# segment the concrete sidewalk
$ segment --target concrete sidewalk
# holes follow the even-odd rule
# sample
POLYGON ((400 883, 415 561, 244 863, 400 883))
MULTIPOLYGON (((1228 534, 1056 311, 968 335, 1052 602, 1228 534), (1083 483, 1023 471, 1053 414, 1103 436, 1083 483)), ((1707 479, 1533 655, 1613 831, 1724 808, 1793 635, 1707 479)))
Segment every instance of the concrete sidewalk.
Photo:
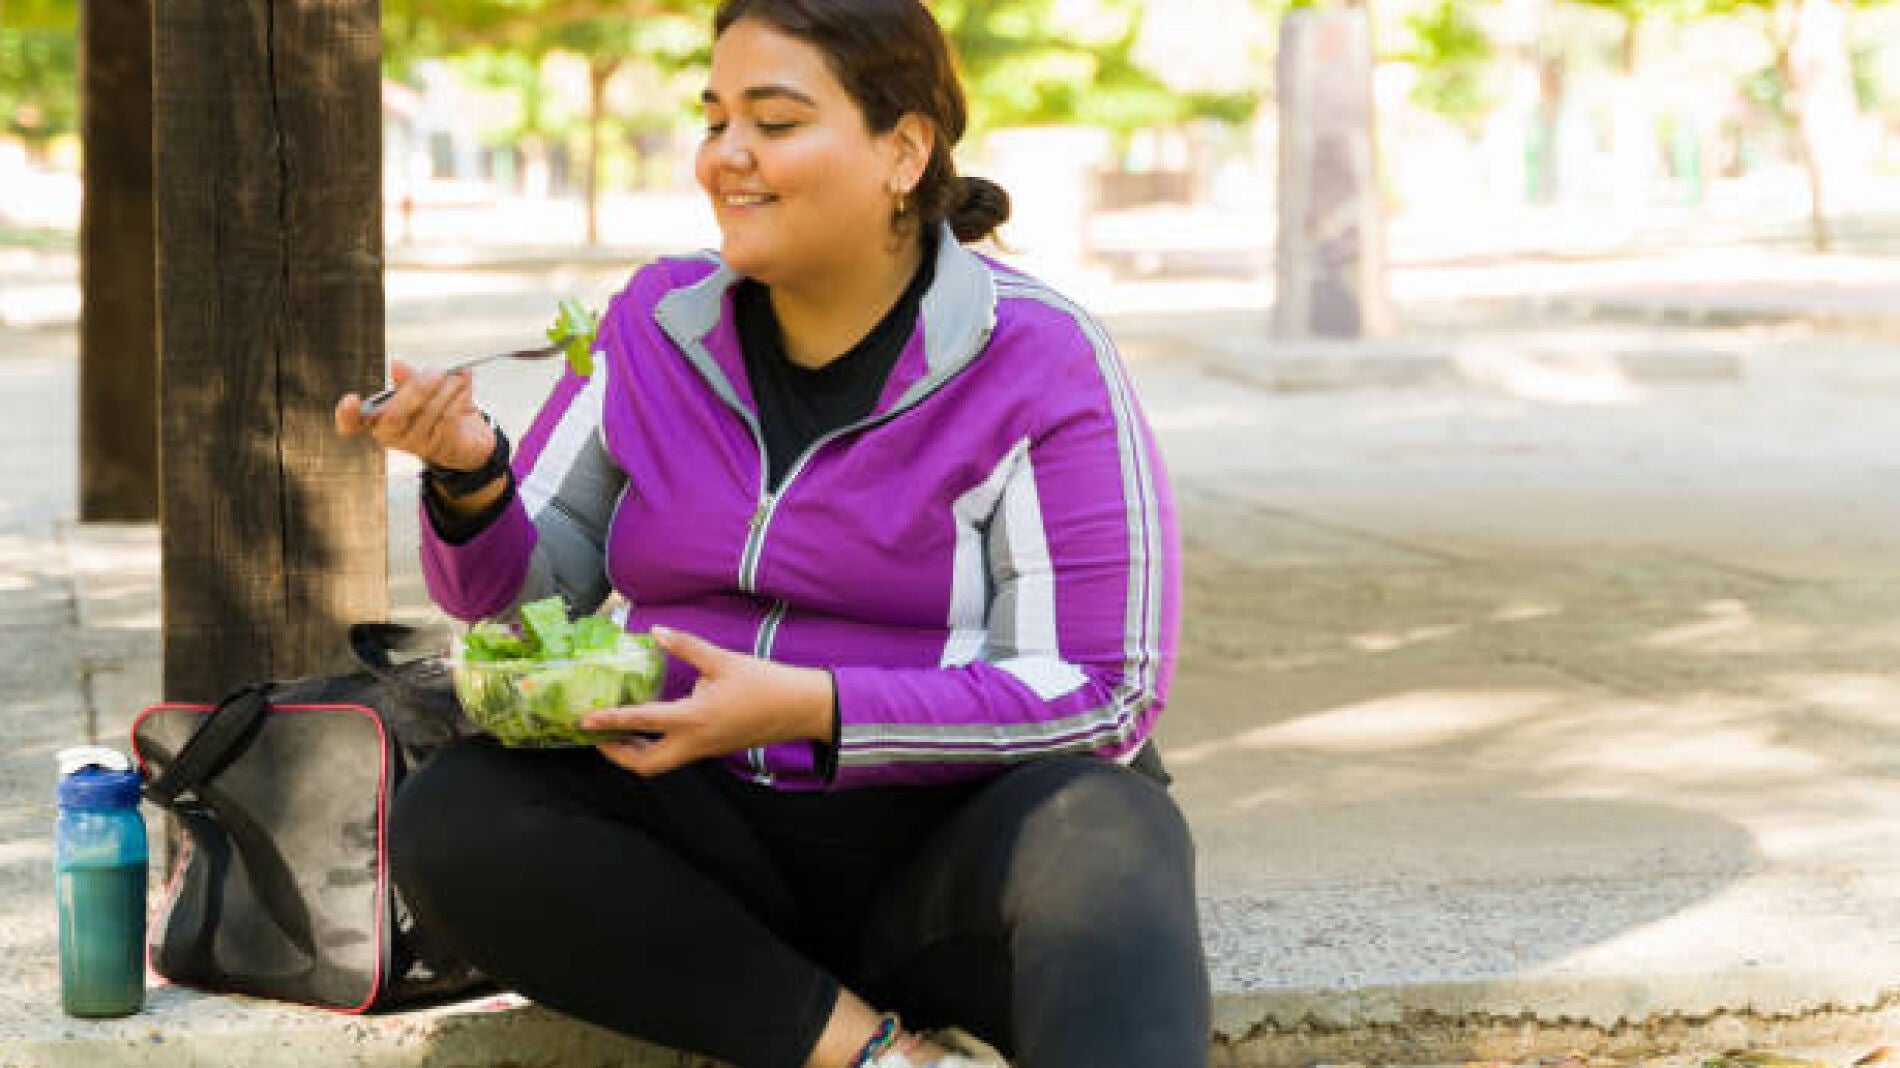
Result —
MULTIPOLYGON (((1436 1062, 1590 1055, 1635 1059, 1748 1045, 1853 1047, 1900 1040, 1900 447, 1900 349, 1797 335, 1621 328, 1495 333, 1475 345, 1511 373, 1404 381, 1348 373, 1311 392, 1261 370, 1276 353, 1243 344, 1254 309, 1114 318, 1174 476, 1188 549, 1185 650, 1162 740, 1200 846, 1203 922, 1217 985, 1216 1063, 1436 1062), (1720 373, 1671 373, 1720 353, 1720 373), (1650 352, 1652 374, 1615 353, 1650 352)), ((88 737, 120 742, 133 712, 157 696, 157 546, 152 527, 75 528, 71 343, 54 331, 0 345, 0 625, 12 654, 0 669, 0 947, 0 1065, 685 1065, 694 1063, 503 1001, 369 1021, 157 987, 147 1012, 122 1022, 88 1024, 58 1015, 50 891, 51 751, 88 737)), ((392 315, 392 346, 430 358, 530 328, 548 305, 534 292, 474 319, 392 315)), ((414 570, 412 478, 391 470, 392 580, 400 614, 427 615, 414 570)), ((485 376, 480 387, 504 424, 519 426, 544 386, 534 367, 485 376)))

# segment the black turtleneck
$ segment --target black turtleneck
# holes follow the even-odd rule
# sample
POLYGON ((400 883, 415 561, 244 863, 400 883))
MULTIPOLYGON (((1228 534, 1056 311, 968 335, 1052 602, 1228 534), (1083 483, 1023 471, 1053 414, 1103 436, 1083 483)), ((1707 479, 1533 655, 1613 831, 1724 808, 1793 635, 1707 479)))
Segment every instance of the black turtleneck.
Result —
POLYGON ((765 444, 769 489, 776 491, 795 462, 814 441, 833 430, 861 420, 873 411, 890 373, 914 330, 920 303, 934 275, 935 241, 927 241, 917 270, 903 294, 876 325, 847 352, 817 370, 807 369, 792 362, 786 352, 767 286, 747 278, 736 285, 733 296, 738 334, 765 444))

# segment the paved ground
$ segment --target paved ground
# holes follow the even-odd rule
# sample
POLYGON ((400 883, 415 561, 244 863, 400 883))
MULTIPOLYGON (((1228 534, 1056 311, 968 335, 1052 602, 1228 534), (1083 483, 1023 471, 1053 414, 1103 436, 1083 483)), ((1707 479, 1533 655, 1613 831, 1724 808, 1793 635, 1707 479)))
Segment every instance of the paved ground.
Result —
MULTIPOLYGON (((1348 347, 1266 343, 1263 305, 1240 288, 1161 284, 1107 293, 1182 500, 1188 549, 1186 649, 1163 739, 1200 844, 1204 924, 1217 978, 1219 1064, 1524 1059, 1576 1051, 1633 1061, 1752 1044, 1830 1047, 1819 1062, 1838 1067, 1900 1034, 1900 508, 1900 345, 1803 327, 1799 311, 1733 314, 1737 302, 1672 300, 1697 314, 1574 314, 1540 327, 1518 306, 1491 328, 1460 304, 1419 305, 1420 334, 1402 342, 1348 347)), ((0 1064, 683 1064, 532 1013, 466 1011, 362 1022, 159 989, 148 1013, 118 1024, 81 1025, 56 1014, 47 846, 53 748, 93 735, 117 740, 134 710, 155 696, 156 554, 152 528, 75 528, 71 331, 0 331, 0 634, 13 654, 0 670, 0 954, 0 1064)), ((556 294, 600 292, 608 276, 593 268, 511 270, 392 275, 391 348, 429 360, 532 333, 556 294)), ((505 421, 519 425, 538 394, 540 369, 485 372, 481 391, 505 421)), ((1877 275, 1811 286, 1877 326, 1897 292, 1877 275)), ((391 470, 393 544, 407 545, 413 520, 408 471, 391 470)), ((395 553, 399 608, 425 613, 408 553, 395 553)))

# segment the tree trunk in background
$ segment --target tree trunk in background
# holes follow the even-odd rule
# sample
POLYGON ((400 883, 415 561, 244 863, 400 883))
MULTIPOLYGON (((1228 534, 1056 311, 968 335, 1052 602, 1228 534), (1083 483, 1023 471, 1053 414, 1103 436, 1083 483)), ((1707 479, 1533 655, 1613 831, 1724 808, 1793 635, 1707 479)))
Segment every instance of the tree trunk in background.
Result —
POLYGON ((1531 194, 1532 203, 1547 205, 1555 203, 1559 193, 1559 176, 1561 172, 1561 124, 1567 86, 1568 58, 1561 53, 1541 56, 1536 62, 1539 90, 1537 118, 1536 166, 1531 194))
POLYGON ((80 323, 79 518, 83 521, 152 521, 159 516, 154 218, 153 214, 151 0, 90 0, 80 5, 83 78, 82 132, 84 184, 80 240, 82 311, 80 323))
POLYGON ((1370 135, 1371 107, 1370 55, 1364 9, 1295 9, 1282 22, 1277 77, 1280 114, 1279 221, 1276 255, 1275 331, 1283 337, 1364 337, 1389 332, 1392 319, 1387 288, 1384 218, 1370 135))
POLYGON ((1777 65, 1782 72, 1788 95, 1790 118, 1797 158, 1807 180, 1809 192, 1811 246, 1814 252, 1825 253, 1831 250, 1831 235, 1827 220, 1826 195, 1826 178, 1808 112, 1799 99, 1801 94, 1796 86, 1794 67, 1786 51, 1777 54, 1777 65))
POLYGON ((585 189, 586 205, 585 209, 586 241, 590 247, 599 243, 599 227, 598 223, 601 177, 601 127, 604 116, 606 88, 619 64, 615 61, 606 61, 596 58, 589 61, 589 100, 585 189))
POLYGON ((1812 247, 1817 252, 1829 252, 1833 243, 1828 222, 1829 196, 1836 181, 1852 163, 1856 105, 1846 44, 1844 11, 1836 0, 1797 0, 1793 3, 1777 5, 1773 35, 1777 70, 1781 75, 1797 156, 1808 181, 1810 196, 1810 224, 1812 247))
POLYGON ((387 613, 386 483, 381 451, 335 435, 329 413, 338 394, 377 385, 383 373, 379 24, 376 0, 163 0, 154 9, 162 467, 164 693, 168 699, 213 700, 238 683, 341 667, 348 661, 344 625, 387 613))
POLYGON ((1614 161, 1613 185, 1617 202, 1631 215, 1645 210, 1651 181, 1655 175, 1657 122, 1653 103, 1638 76, 1642 53, 1644 17, 1639 13, 1626 16, 1620 51, 1619 74, 1613 93, 1612 157, 1614 161))

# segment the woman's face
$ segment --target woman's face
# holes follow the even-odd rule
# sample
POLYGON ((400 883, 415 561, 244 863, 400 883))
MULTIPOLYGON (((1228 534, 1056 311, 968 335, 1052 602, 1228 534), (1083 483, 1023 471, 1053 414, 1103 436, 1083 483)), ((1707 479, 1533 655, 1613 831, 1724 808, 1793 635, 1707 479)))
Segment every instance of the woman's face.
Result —
POLYGON ((770 285, 861 268, 890 245, 894 187, 909 189, 922 169, 920 160, 912 171, 914 120, 907 120, 885 135, 871 134, 860 109, 831 72, 821 51, 803 41, 748 18, 729 27, 715 42, 708 88, 702 94, 707 131, 696 158, 697 179, 710 198, 723 236, 722 256, 736 271, 770 285))

